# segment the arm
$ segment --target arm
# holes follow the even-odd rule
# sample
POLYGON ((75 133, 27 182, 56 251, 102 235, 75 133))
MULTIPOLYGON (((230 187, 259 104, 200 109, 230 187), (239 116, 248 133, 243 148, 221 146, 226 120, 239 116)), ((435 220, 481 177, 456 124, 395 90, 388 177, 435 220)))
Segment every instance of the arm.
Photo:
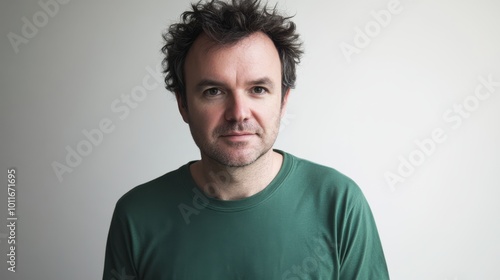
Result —
POLYGON ((131 232, 128 220, 121 214, 123 214, 117 204, 112 218, 107 241, 105 257, 105 262, 103 276, 103 280, 138 280, 137 272, 133 261, 131 232))
POLYGON ((350 198, 345 214, 343 224, 339 233, 340 239, 340 246, 339 250, 340 258, 340 279, 384 280, 389 278, 387 267, 381 243, 373 216, 368 204, 360 189, 356 187, 350 198))

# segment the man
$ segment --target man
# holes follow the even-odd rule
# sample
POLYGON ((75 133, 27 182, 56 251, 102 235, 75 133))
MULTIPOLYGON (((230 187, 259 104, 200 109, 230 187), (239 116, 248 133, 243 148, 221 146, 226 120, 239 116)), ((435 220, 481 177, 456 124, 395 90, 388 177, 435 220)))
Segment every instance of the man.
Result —
POLYGON ((230 3, 215 1, 193 5, 193 10, 183 14, 181 23, 172 25, 164 36, 166 43, 162 50, 166 55, 164 62, 167 88, 175 93, 179 110, 200 150, 201 158, 131 190, 118 201, 112 220, 107 243, 104 279, 252 279, 389 279, 381 245, 372 214, 360 190, 353 181, 331 168, 318 165, 272 148, 279 130, 280 119, 285 111, 290 91, 295 82, 295 67, 302 53, 294 25, 290 20, 260 6, 258 1, 234 0, 230 3))

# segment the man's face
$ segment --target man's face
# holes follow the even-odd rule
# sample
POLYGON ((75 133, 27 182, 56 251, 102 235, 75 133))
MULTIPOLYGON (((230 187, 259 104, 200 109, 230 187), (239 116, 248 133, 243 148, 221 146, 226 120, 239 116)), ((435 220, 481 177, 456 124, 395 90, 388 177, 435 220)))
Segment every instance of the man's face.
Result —
POLYGON ((187 54, 185 64, 186 108, 178 97, 179 109, 185 122, 189 124, 194 141, 200 149, 202 158, 209 159, 226 166, 237 167, 245 166, 254 162, 263 155, 271 152, 279 130, 280 120, 285 109, 288 96, 287 92, 282 103, 281 94, 281 65, 278 53, 273 43, 266 34, 257 32, 231 45, 220 46, 203 34, 198 37, 187 54))

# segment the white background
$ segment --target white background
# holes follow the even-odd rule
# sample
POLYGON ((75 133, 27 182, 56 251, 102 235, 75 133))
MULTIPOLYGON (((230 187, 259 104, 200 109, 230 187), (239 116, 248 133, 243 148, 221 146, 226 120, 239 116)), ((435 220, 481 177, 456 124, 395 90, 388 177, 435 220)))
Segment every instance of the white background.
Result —
MULTIPOLYGON (((363 190, 375 215, 392 279, 500 279, 500 189, 500 86, 495 86, 489 97, 474 103, 474 92, 483 77, 500 83, 500 2, 491 0, 467 1, 422 1, 400 0, 398 12, 378 31, 371 11, 387 10, 388 0, 288 1, 279 1, 278 8, 295 18, 306 52, 298 71, 297 87, 292 93, 283 128, 275 147, 307 159, 333 167, 353 178, 363 190), (408 159, 412 153, 419 164, 391 189, 384 176, 388 171, 397 175, 401 157, 408 159), (429 138, 434 129, 442 129, 446 139, 421 160, 415 141, 429 138), (356 47, 357 28, 364 30, 367 25, 371 28, 370 42, 351 55, 344 55, 340 47, 343 43, 356 47), (467 99, 471 110, 460 125, 444 119, 442 115, 467 99)), ((74 1, 58 5, 58 11, 51 16, 35 1, 3 1, 0 5, 0 70, 0 148, 0 225, 7 224, 7 168, 17 168, 17 273, 7 271, 7 226, 0 226, 0 279, 98 279, 102 277, 104 250, 110 218, 117 199, 131 188, 161 175, 199 156, 188 129, 179 116, 173 96, 146 69, 154 69, 161 59, 162 31, 188 7, 188 2, 166 0, 130 1, 74 1), (56 162, 66 165, 67 146, 74 149, 86 139, 81 130, 97 129, 102 119, 110 119, 114 128, 71 170, 58 179, 52 165, 56 162), (111 106, 124 106, 122 96, 130 96, 135 86, 141 86, 144 78, 155 85, 126 117, 111 106), (23 36, 24 18, 40 26, 16 47, 9 41, 9 32, 23 36)))

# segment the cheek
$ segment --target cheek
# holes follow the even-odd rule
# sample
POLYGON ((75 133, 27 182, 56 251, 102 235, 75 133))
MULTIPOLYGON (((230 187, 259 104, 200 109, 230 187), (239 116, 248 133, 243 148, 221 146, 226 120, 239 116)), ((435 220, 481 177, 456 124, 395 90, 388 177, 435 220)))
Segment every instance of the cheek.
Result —
POLYGON ((270 118, 280 118, 280 117, 282 113, 282 106, 281 97, 278 99, 273 100, 273 102, 267 105, 265 109, 262 111, 270 118))
POLYGON ((194 126, 195 125, 198 129, 199 130, 203 130, 205 131, 210 130, 217 126, 219 122, 220 117, 217 111, 213 110, 198 110, 194 112, 191 112, 190 116, 190 120, 194 126))
POLYGON ((275 128, 276 127, 280 125, 281 115, 281 106, 267 106, 261 110, 259 115, 258 113, 255 117, 258 123, 264 128, 270 129, 274 130, 275 128))

